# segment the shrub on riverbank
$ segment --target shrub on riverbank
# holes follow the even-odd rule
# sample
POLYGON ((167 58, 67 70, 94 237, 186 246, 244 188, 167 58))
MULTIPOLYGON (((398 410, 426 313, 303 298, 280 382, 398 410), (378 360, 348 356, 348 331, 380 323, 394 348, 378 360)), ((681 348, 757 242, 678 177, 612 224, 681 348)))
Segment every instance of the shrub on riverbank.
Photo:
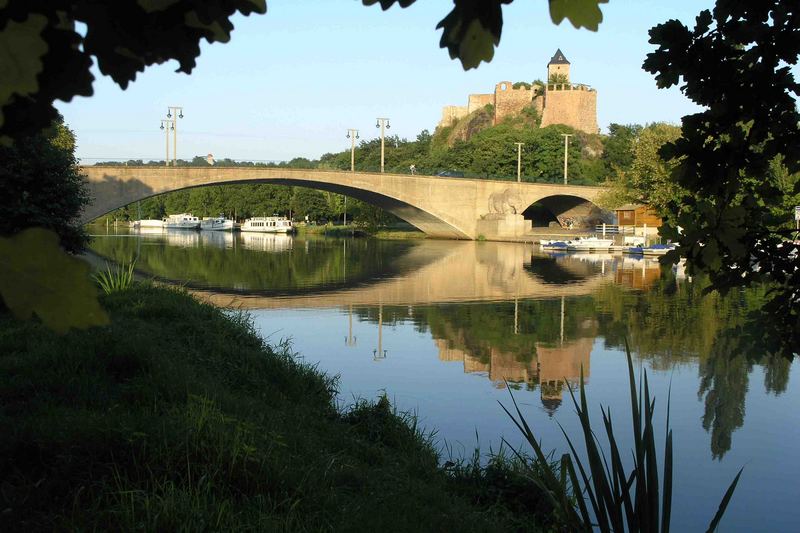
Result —
POLYGON ((533 530, 538 519, 531 509, 514 504, 508 491, 486 499, 488 478, 474 475, 478 488, 466 483, 463 469, 451 474, 440 468, 432 442, 382 400, 374 404, 362 402, 343 412, 334 406, 335 381, 288 356, 264 346, 246 315, 223 312, 175 290, 137 284, 131 289, 106 295, 101 299, 113 320, 108 327, 57 336, 32 321, 22 322, 0 315, 0 530, 100 529, 105 530, 278 530, 436 531, 533 530))

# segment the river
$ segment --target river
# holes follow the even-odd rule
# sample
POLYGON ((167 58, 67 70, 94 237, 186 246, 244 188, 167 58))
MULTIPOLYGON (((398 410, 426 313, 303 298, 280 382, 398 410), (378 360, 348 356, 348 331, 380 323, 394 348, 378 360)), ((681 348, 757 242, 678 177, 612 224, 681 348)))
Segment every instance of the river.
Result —
POLYGON ((671 386, 671 423, 674 433, 673 531, 704 531, 729 483, 743 465, 745 470, 720 531, 796 531, 800 522, 800 458, 796 452, 800 437, 800 371, 798 365, 740 348, 747 312, 759 307, 764 290, 754 289, 702 296, 702 283, 685 278, 682 272, 660 266, 656 260, 597 254, 552 256, 529 244, 426 240, 406 241, 195 232, 132 234, 103 230, 91 243, 95 253, 115 261, 135 261, 138 274, 184 285, 189 291, 220 306, 248 310, 263 338, 274 345, 288 340, 298 356, 339 378, 339 399, 344 404, 385 393, 399 409, 416 413, 421 425, 434 431, 445 457, 497 452, 504 440, 512 446, 523 446, 522 437, 497 402, 509 406, 512 393, 545 449, 563 453, 567 446, 558 424, 571 436, 581 434, 567 388, 577 384, 583 371, 596 432, 603 431, 599 405, 610 406, 620 443, 630 443, 630 413, 625 341, 627 337, 637 367, 646 370, 656 399, 658 442, 662 444, 666 401, 671 386))

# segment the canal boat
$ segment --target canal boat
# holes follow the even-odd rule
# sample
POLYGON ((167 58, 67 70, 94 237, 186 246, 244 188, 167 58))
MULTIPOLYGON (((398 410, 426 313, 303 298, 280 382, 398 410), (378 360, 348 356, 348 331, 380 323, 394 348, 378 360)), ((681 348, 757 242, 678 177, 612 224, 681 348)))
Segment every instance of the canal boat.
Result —
POLYGON ((289 233, 293 231, 292 221, 285 217, 255 217, 245 220, 241 227, 241 231, 246 232, 275 233, 289 233))
POLYGON ((190 229, 195 230, 200 228, 200 221, 198 217, 194 216, 190 213, 180 213, 182 214, 169 215, 164 221, 164 227, 167 229, 190 229))
POLYGON ((200 229, 204 231, 232 231, 236 229, 234 221, 230 219, 226 219, 223 215, 218 217, 204 217, 200 222, 200 229))

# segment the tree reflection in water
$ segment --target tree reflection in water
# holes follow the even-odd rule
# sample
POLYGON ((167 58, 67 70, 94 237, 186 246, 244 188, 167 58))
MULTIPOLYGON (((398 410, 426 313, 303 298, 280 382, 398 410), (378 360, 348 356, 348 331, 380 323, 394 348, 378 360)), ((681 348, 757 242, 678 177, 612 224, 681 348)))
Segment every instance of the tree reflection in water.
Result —
POLYGON ((465 372, 482 373, 498 387, 538 389, 543 408, 552 415, 560 406, 567 384, 576 384, 582 366, 587 377, 591 375, 590 354, 596 338, 601 337, 607 347, 622 350, 626 337, 636 358, 666 372, 678 365, 697 364, 700 380, 698 395, 704 406, 703 427, 711 434, 711 454, 718 459, 731 449, 733 432, 743 425, 750 374, 755 365, 764 369, 764 389, 777 396, 786 390, 791 362, 786 358, 770 357, 745 345, 749 314, 761 306, 765 288, 733 291, 724 297, 716 293, 703 295, 704 281, 690 281, 661 268, 656 260, 605 256, 544 256, 533 253, 531 246, 499 243, 393 242, 369 240, 298 239, 187 232, 136 238, 96 238, 91 247, 98 253, 118 261, 137 259, 137 270, 146 275, 227 291, 232 297, 257 295, 246 302, 252 308, 306 306, 351 307, 360 318, 387 326, 411 321, 419 332, 430 332, 442 361, 460 361, 465 372))

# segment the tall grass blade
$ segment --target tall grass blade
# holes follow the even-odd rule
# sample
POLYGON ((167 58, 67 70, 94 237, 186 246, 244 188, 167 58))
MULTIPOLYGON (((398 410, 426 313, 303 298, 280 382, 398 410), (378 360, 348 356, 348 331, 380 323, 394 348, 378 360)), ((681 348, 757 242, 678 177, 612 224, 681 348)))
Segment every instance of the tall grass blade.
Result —
POLYGON ((744 468, 742 467, 726 491, 724 496, 719 505, 717 512, 710 523, 706 533, 713 533, 716 529, 723 516, 737 485, 744 468))
MULTIPOLYGON (((562 426, 558 424, 571 452, 561 457, 559 477, 553 470, 557 467, 549 463, 509 388, 516 415, 500 404, 534 450, 537 460, 545 467, 539 470, 545 490, 558 504, 556 508, 569 531, 589 531, 597 529, 603 532, 669 532, 671 520, 673 481, 673 433, 670 427, 671 382, 667 401, 663 465, 663 480, 660 484, 654 424, 656 401, 651 397, 647 372, 641 367, 638 388, 634 373, 632 356, 626 339, 625 343, 628 368, 633 433, 632 470, 626 475, 614 429, 610 409, 601 409, 610 457, 610 461, 591 427, 583 368, 580 377, 580 398, 576 397, 574 388, 567 382, 567 387, 581 427, 585 447, 584 464, 573 442, 562 426), (571 486, 572 500, 567 487, 567 478, 571 486), (588 498, 591 509, 585 504, 588 498)), ((727 490, 707 531, 714 532, 724 514, 741 476, 741 469, 727 490)), ((519 459, 524 460, 521 454, 516 452, 519 459)))
POLYGON ((673 446, 672 431, 670 427, 671 393, 671 378, 668 390, 668 395, 666 413, 666 420, 665 431, 666 435, 664 453, 664 472, 663 491, 662 514, 661 533, 668 533, 670 527, 672 496, 673 464, 673 446))

